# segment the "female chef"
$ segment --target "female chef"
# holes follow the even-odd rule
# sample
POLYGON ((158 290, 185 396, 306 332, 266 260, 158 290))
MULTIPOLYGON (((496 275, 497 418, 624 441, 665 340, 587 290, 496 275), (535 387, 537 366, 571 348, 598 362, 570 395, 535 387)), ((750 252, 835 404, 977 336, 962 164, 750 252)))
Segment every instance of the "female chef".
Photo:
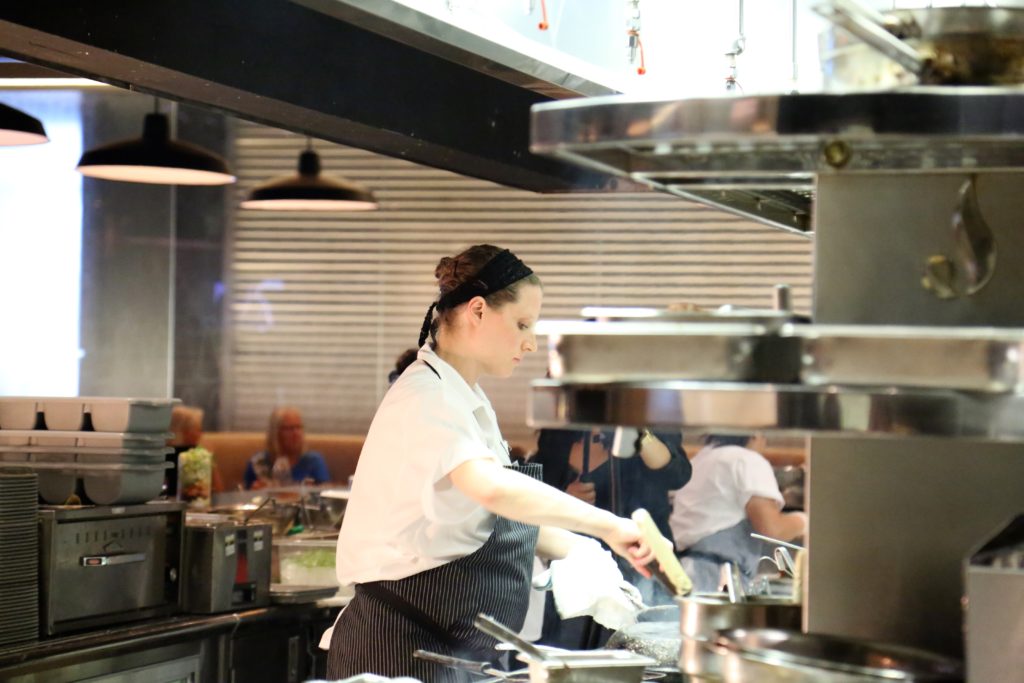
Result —
POLYGON ((387 392, 371 424, 362 450, 338 543, 337 570, 341 585, 355 584, 355 597, 340 615, 330 640, 327 677, 337 680, 362 673, 415 677, 427 682, 463 680, 458 672, 412 657, 417 648, 482 661, 495 659, 494 639, 473 627, 473 618, 483 611, 518 632, 527 610, 533 554, 552 559, 564 558, 582 539, 571 531, 597 537, 640 569, 654 558, 635 524, 541 483, 538 465, 512 466, 490 403, 477 383, 482 376, 509 377, 526 353, 536 351, 535 325, 541 312, 542 290, 538 276, 509 250, 478 244, 452 258, 442 258, 435 270, 440 296, 427 312, 419 342, 418 357, 387 392))

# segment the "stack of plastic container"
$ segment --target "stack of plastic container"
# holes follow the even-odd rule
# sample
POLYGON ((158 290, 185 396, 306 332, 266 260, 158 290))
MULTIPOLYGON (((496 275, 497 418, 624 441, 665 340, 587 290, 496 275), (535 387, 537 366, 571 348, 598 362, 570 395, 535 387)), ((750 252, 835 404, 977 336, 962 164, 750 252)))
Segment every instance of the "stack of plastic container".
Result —
POLYGON ((129 504, 147 502, 161 493, 166 462, 165 455, 173 450, 166 446, 172 408, 178 399, 97 398, 89 397, 0 397, 0 464, 23 466, 35 470, 39 480, 39 495, 46 503, 61 504, 75 501, 75 496, 97 505, 129 504))

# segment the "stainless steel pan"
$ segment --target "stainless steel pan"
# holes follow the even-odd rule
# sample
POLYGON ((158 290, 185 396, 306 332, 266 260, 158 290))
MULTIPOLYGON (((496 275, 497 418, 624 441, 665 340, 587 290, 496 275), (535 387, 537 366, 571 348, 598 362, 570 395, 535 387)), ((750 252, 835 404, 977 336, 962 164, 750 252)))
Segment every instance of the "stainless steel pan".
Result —
POLYGON ((835 25, 821 37, 821 60, 827 88, 884 88, 918 84, 931 85, 1016 85, 1024 83, 1024 9, 1001 7, 950 7, 897 10, 880 13, 854 0, 830 0, 817 5, 813 9, 835 25))
POLYGON ((922 650, 896 645, 852 638, 770 629, 726 629, 719 632, 711 647, 723 652, 724 661, 722 669, 726 683, 743 683, 756 680, 765 683, 857 683, 865 681, 910 682, 927 682, 932 683, 962 681, 964 672, 960 661, 922 650))

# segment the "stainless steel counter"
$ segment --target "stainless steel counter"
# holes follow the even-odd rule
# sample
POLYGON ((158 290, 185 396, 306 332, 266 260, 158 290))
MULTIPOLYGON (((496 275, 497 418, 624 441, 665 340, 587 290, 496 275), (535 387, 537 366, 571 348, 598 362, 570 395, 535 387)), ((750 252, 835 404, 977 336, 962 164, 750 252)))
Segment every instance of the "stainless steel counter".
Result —
MULTIPOLYGON (((118 681, 117 675, 153 667, 154 673, 161 665, 190 660, 194 662, 191 670, 199 674, 199 680, 299 681, 314 677, 324 662, 313 661, 320 632, 333 621, 338 609, 310 604, 284 605, 216 615, 184 615, 148 620, 0 649, 0 679, 8 683, 63 683, 96 677, 101 681, 118 681)), ((157 673, 148 680, 160 681, 157 673)))

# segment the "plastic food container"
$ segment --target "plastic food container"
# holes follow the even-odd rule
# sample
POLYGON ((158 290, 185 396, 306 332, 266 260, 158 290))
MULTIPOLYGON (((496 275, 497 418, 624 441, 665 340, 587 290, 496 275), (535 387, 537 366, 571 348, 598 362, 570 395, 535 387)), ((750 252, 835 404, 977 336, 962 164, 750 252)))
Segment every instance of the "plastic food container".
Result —
POLYGON ((337 540, 328 538, 309 539, 297 537, 275 538, 273 542, 277 549, 280 571, 280 583, 288 585, 321 586, 338 586, 335 567, 337 540))
POLYGON ((39 495, 45 502, 53 504, 64 504, 75 491, 77 478, 73 469, 59 467, 64 464, 73 465, 75 458, 74 453, 31 453, 29 466, 37 470, 38 478, 39 495), (37 464, 54 466, 50 469, 37 469, 37 464))
POLYGON ((93 429, 98 432, 125 432, 162 433, 168 430, 173 406, 180 403, 179 399, 98 398, 84 398, 86 409, 90 413, 93 429))
POLYGON ((163 447, 172 434, 168 432, 164 433, 86 432, 80 432, 78 438, 78 445, 91 448, 123 448, 130 449, 163 447))
POLYGON ((85 413, 83 400, 79 398, 48 398, 39 400, 47 430, 76 431, 81 430, 84 426, 85 413))
POLYGON ((157 464, 117 464, 95 465, 88 469, 80 469, 85 495, 94 503, 100 505, 143 503, 150 501, 161 493, 164 476, 165 463, 157 464))
POLYGON ((9 430, 31 430, 35 427, 37 416, 37 402, 36 398, 18 397, 0 397, 0 429, 9 430))

